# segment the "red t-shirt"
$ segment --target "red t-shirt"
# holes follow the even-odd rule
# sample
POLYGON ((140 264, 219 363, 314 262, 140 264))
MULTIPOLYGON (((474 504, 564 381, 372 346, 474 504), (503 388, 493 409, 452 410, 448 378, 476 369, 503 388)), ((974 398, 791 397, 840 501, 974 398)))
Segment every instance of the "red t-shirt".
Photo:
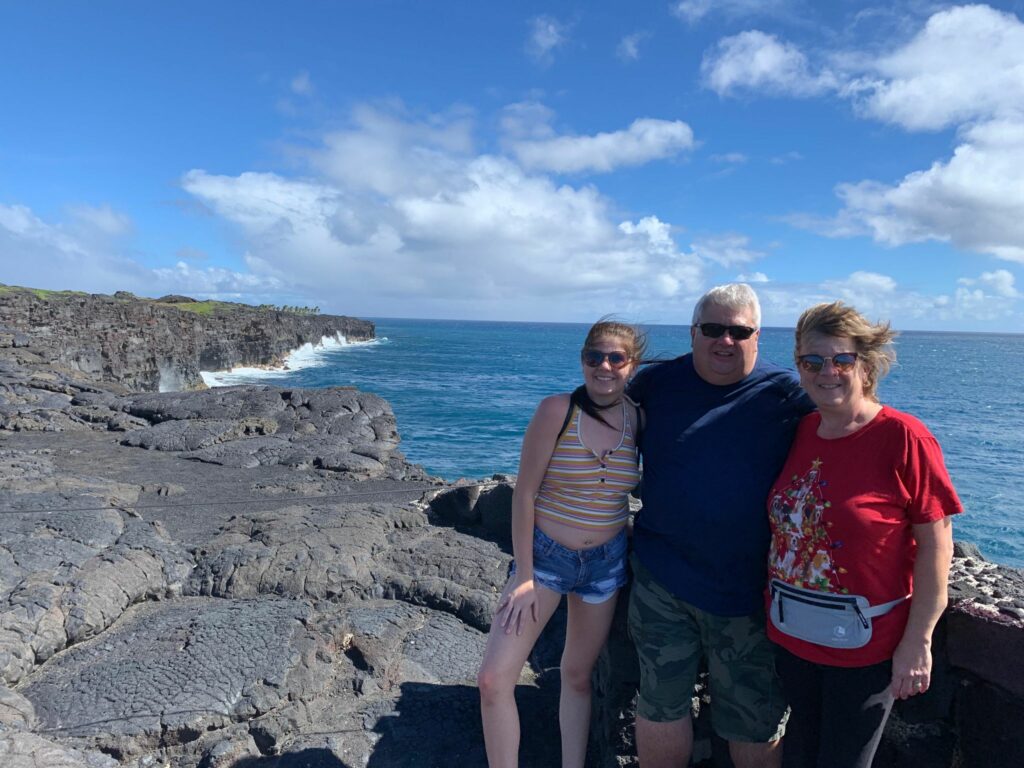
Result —
MULTIPOLYGON (((785 464, 767 499, 772 539, 768 565, 769 576, 802 588, 865 596, 872 606, 912 593, 912 571, 916 547, 911 525, 932 522, 963 510, 945 467, 938 441, 918 419, 885 406, 869 423, 852 434, 836 439, 819 438, 820 413, 809 414, 801 422, 785 464)), ((837 649, 806 642, 782 633, 768 620, 768 637, 794 654, 810 662, 845 667, 867 666, 890 659, 904 632, 911 601, 906 601, 873 621, 872 641, 859 649, 837 649)))

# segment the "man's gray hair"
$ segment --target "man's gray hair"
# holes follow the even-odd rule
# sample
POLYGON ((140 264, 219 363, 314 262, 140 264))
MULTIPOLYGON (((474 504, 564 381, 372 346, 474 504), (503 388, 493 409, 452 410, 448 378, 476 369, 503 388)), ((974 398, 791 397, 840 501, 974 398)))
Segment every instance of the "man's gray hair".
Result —
POLYGON ((698 325, 701 321, 701 316, 704 309, 709 303, 735 311, 751 309, 754 324, 756 328, 760 328, 761 320, 761 312, 758 297, 752 288, 747 283, 730 283, 710 288, 698 301, 693 311, 692 325, 698 325))

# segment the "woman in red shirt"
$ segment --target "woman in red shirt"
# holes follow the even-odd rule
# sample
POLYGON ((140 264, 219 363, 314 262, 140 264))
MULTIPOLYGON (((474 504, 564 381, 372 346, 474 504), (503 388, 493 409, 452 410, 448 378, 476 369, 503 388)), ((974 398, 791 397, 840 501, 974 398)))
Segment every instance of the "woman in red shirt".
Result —
POLYGON ((895 334, 887 324, 872 324, 852 307, 837 302, 815 306, 803 313, 796 328, 796 359, 802 385, 819 409, 802 420, 786 463, 768 497, 772 540, 769 558, 769 636, 778 646, 777 667, 791 710, 784 747, 784 766, 870 767, 895 696, 904 699, 928 690, 931 672, 931 634, 945 606, 952 545, 951 515, 963 511, 936 440, 920 420, 879 403, 875 388, 894 358, 890 345, 895 334))

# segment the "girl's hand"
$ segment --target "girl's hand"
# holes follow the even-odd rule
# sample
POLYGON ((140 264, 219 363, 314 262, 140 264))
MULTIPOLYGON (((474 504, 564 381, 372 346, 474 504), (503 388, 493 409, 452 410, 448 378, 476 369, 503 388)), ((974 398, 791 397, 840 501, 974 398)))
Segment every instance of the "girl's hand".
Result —
POLYGON ((904 639, 895 649, 892 661, 892 678, 890 687, 895 698, 906 699, 914 695, 923 693, 929 689, 932 663, 930 644, 923 642, 904 639))
POLYGON ((504 628, 505 634, 511 634, 514 630, 517 635, 522 635, 523 625, 528 616, 532 621, 537 622, 537 600, 534 580, 530 579, 513 585, 504 595, 496 612, 497 624, 504 628))

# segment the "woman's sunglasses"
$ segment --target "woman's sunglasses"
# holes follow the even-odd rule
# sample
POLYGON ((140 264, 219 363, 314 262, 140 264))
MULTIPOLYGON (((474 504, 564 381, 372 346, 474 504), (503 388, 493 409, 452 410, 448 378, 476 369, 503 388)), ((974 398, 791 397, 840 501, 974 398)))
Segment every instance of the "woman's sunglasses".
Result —
POLYGON ((813 354, 798 355, 797 360, 803 370, 810 373, 817 373, 822 370, 826 362, 831 362, 833 366, 837 371, 844 372, 848 372, 853 369, 859 356, 854 352, 848 353, 840 353, 830 357, 813 354))
POLYGON ((717 339, 727 332, 734 341, 741 341, 749 339, 757 329, 741 325, 726 325, 708 322, 710 323, 700 323, 698 326, 703 336, 717 339))
POLYGON ((615 351, 606 353, 596 349, 590 349, 588 348, 583 350, 581 355, 583 363, 589 367, 595 368, 600 366, 606 360, 613 369, 620 369, 629 363, 630 359, 628 355, 622 352, 615 351))

